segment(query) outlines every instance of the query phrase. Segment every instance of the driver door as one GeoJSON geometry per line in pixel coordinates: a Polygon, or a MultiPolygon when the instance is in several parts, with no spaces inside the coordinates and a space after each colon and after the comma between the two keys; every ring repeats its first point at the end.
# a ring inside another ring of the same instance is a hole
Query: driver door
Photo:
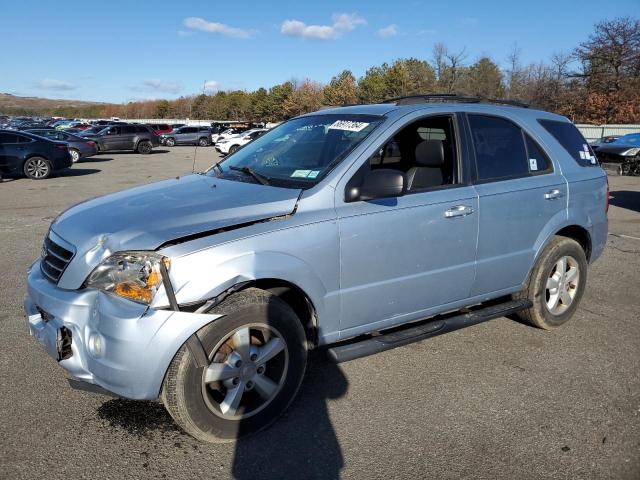
{"type": "Polygon", "coordinates": [[[469,297],[475,274],[476,245],[478,232],[478,196],[473,187],[464,180],[455,117],[439,115],[406,120],[372,149],[343,179],[336,190],[336,206],[340,236],[340,254],[341,336],[350,336],[403,323],[446,310],[448,306],[469,297]],[[397,169],[405,175],[406,193],[398,197],[346,202],[344,193],[373,169],[397,169]]]}
{"type": "Polygon", "coordinates": [[[121,126],[112,126],[107,129],[102,136],[102,149],[106,151],[111,151],[120,149],[121,135],[121,126]]]}

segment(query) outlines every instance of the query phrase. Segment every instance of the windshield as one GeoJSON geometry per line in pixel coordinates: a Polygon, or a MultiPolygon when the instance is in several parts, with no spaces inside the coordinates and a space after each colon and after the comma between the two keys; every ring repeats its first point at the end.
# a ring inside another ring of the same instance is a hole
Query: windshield
{"type": "Polygon", "coordinates": [[[256,181],[255,177],[248,172],[247,167],[270,184],[277,186],[300,188],[307,188],[314,185],[350,152],[382,122],[383,117],[367,115],[331,114],[321,114],[311,116],[299,117],[284,123],[241,148],[221,161],[218,168],[214,167],[208,171],[209,175],[241,181],[256,181]]]}
{"type": "Polygon", "coordinates": [[[636,144],[640,145],[640,133],[631,133],[633,134],[628,134],[621,137],[616,140],[615,139],[615,143],[627,144],[631,144],[635,145],[636,144]]]}

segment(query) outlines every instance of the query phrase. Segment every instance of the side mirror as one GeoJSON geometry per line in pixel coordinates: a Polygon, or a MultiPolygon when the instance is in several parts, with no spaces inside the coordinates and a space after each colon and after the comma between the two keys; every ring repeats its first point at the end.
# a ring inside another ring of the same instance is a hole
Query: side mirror
{"type": "Polygon", "coordinates": [[[405,181],[405,175],[401,172],[391,169],[380,169],[370,171],[366,174],[360,186],[348,187],[345,193],[345,202],[363,201],[381,198],[385,198],[402,196],[406,192],[405,181]]]}

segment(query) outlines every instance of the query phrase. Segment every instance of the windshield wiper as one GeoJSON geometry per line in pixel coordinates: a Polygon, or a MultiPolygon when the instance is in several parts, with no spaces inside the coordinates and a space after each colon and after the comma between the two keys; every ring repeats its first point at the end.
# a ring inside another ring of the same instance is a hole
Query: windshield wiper
{"type": "Polygon", "coordinates": [[[238,171],[251,176],[258,182],[263,185],[270,185],[270,182],[268,178],[256,172],[247,166],[242,167],[234,166],[233,165],[228,167],[231,170],[238,171]]]}

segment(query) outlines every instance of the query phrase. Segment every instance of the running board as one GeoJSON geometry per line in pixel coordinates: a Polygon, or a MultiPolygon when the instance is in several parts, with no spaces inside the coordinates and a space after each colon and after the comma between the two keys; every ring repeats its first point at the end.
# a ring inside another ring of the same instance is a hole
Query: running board
{"type": "Polygon", "coordinates": [[[531,307],[533,303],[528,299],[509,301],[481,308],[465,313],[446,318],[437,319],[414,326],[408,326],[388,333],[366,338],[362,340],[331,347],[327,349],[327,357],[336,364],[367,356],[453,331],[512,314],[531,307]]]}

